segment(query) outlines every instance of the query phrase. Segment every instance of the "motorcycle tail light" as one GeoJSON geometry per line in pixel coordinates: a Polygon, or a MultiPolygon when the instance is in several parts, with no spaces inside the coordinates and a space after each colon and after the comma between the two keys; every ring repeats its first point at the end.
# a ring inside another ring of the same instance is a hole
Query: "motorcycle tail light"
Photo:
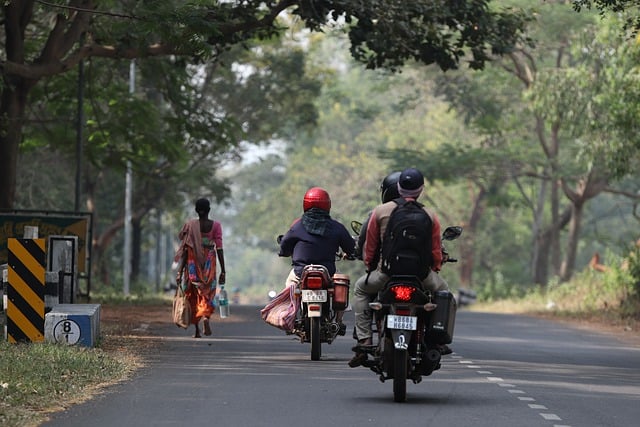
{"type": "Polygon", "coordinates": [[[306,288],[311,289],[321,289],[322,287],[323,282],[322,277],[318,276],[311,276],[307,278],[306,283],[306,288]]]}
{"type": "Polygon", "coordinates": [[[416,290],[414,286],[410,286],[398,285],[400,286],[395,286],[390,290],[393,292],[394,296],[397,301],[407,302],[411,300],[411,296],[416,290]]]}

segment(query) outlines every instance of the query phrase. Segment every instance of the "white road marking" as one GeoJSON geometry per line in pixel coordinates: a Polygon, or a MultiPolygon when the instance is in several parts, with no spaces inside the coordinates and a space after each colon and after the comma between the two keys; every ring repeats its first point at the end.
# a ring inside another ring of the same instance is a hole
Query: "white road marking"
{"type": "Polygon", "coordinates": [[[547,413],[540,413],[541,416],[547,420],[561,420],[561,418],[555,414],[547,413]]]}

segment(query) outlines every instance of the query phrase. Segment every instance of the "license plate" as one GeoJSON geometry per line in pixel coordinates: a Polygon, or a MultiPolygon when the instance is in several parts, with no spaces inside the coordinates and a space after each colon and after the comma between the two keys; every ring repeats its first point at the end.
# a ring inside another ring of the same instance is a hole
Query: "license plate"
{"type": "Polygon", "coordinates": [[[387,315],[387,327],[390,329],[413,330],[417,330],[417,317],[412,316],[387,315]]]}
{"type": "Polygon", "coordinates": [[[327,302],[327,290],[310,290],[306,289],[302,291],[302,302],[327,302]]]}

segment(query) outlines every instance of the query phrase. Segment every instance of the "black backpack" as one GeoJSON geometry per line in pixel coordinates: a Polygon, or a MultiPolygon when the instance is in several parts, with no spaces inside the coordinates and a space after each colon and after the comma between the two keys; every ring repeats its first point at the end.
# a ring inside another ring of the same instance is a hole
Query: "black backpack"
{"type": "Polygon", "coordinates": [[[432,239],[432,220],[421,204],[416,201],[409,201],[399,198],[393,201],[399,205],[391,213],[382,241],[381,258],[381,271],[388,275],[413,275],[418,277],[422,280],[426,278],[433,263],[431,243],[432,239]]]}

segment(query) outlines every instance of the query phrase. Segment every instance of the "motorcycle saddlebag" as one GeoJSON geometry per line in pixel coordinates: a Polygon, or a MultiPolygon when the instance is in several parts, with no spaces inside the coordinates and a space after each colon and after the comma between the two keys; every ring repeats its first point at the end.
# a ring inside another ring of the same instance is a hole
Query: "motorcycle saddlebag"
{"type": "Polygon", "coordinates": [[[447,291],[438,291],[434,293],[433,302],[437,305],[436,309],[431,314],[427,334],[429,341],[435,344],[448,344],[452,342],[454,329],[457,305],[453,294],[447,291]]]}
{"type": "Polygon", "coordinates": [[[333,296],[333,306],[334,310],[342,311],[346,309],[349,303],[349,292],[350,280],[348,275],[344,274],[335,273],[333,277],[333,283],[334,287],[333,296]]]}

